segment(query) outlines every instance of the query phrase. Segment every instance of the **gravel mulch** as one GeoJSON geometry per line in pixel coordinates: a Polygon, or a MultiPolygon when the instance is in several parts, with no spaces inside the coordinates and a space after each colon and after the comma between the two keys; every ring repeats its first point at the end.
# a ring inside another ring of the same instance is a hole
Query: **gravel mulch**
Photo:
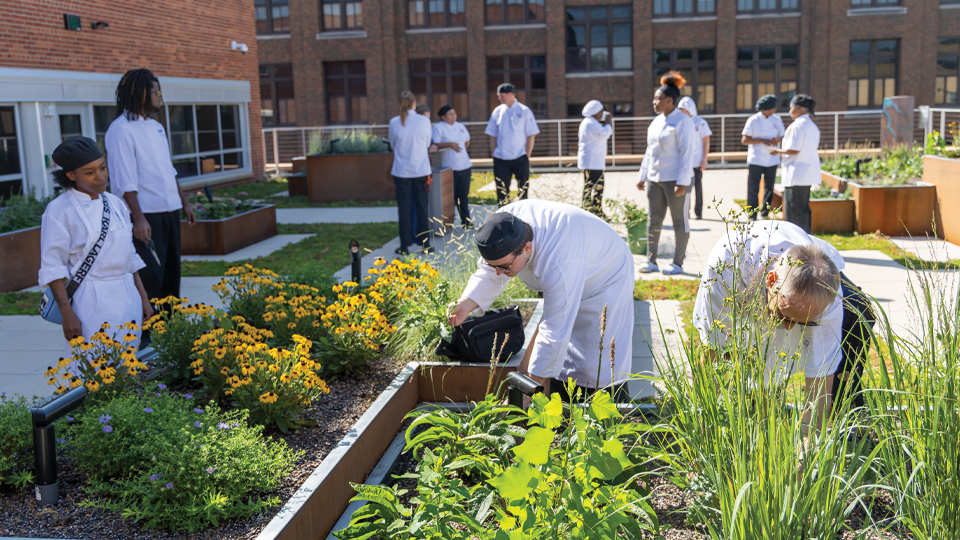
{"type": "MultiPolygon", "coordinates": [[[[85,475],[73,468],[73,464],[61,451],[58,457],[61,501],[40,510],[34,499],[32,487],[24,490],[0,489],[0,537],[66,538],[71,539],[255,539],[283,506],[273,508],[261,516],[225,522],[219,527],[200,533],[173,532],[165,530],[144,530],[132,520],[122,518],[116,513],[79,507],[77,503],[87,498],[83,491],[85,475]]],[[[301,429],[288,434],[272,433],[273,438],[285,440],[290,447],[306,452],[274,494],[285,503],[379,396],[405,365],[392,360],[382,359],[371,363],[370,368],[362,374],[327,382],[332,392],[316,401],[313,407],[304,414],[304,418],[317,420],[318,426],[301,429]]]]}

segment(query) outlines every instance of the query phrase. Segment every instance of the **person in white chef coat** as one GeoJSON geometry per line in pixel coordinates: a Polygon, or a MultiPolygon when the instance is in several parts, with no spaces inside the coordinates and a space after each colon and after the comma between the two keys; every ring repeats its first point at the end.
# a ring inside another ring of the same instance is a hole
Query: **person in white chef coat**
{"type": "Polygon", "coordinates": [[[123,199],[106,192],[108,177],[106,162],[96,142],[86,137],[74,137],[60,144],[52,153],[53,161],[63,169],[54,172],[54,180],[66,190],[48,204],[42,217],[41,236],[41,266],[38,277],[39,284],[50,287],[61,313],[63,334],[67,342],[66,351],[70,354],[69,341],[78,335],[88,339],[106,323],[111,326],[111,337],[120,341],[125,334],[134,333],[138,339],[129,345],[137,347],[139,343],[139,331],[134,332],[120,326],[132,322],[140,326],[143,320],[152,316],[154,311],[138,272],[146,266],[133,245],[133,227],[130,211],[123,199]],[[108,219],[107,232],[95,260],[71,298],[68,294],[66,281],[77,276],[79,268],[100,238],[103,226],[108,219]]]}
{"type": "Polygon", "coordinates": [[[490,137],[490,147],[493,159],[493,170],[497,189],[498,205],[501,207],[509,203],[511,176],[516,178],[518,189],[518,200],[525,200],[528,195],[528,181],[530,173],[530,158],[533,152],[536,136],[540,131],[531,109],[517,100],[515,86],[506,82],[498,87],[498,100],[502,103],[493,110],[484,133],[490,137]]]}
{"type": "Polygon", "coordinates": [[[415,112],[416,98],[410,91],[403,91],[400,97],[401,103],[399,115],[389,121],[389,140],[394,153],[394,160],[391,171],[395,185],[398,208],[398,219],[400,246],[394,252],[403,255],[409,254],[409,247],[415,243],[422,246],[425,253],[433,252],[431,244],[428,217],[427,183],[431,168],[428,154],[431,146],[431,126],[428,118],[415,112]],[[411,218],[412,212],[416,213],[416,231],[411,218]]]}
{"type": "Polygon", "coordinates": [[[777,97],[768,93],[757,100],[756,105],[757,113],[748,118],[742,132],[742,144],[748,145],[748,170],[747,203],[750,209],[749,218],[755,221],[758,213],[762,218],[767,219],[772,204],[777,167],[780,163],[779,155],[771,152],[783,137],[786,131],[782,120],[776,113],[777,97]],[[764,194],[761,201],[759,195],[761,176],[764,182],[764,194]]]}
{"type": "Polygon", "coordinates": [[[714,358],[734,335],[757,342],[766,352],[766,375],[781,383],[794,372],[802,370],[806,379],[807,401],[811,406],[807,412],[819,419],[837,403],[845,403],[848,391],[852,407],[864,406],[860,382],[870,338],[870,328],[876,321],[868,297],[842,273],[845,263],[837,249],[829,243],[809,235],[792,223],[762,220],[729,231],[717,241],[709,256],[695,303],[692,322],[704,344],[712,346],[714,358]]]}
{"type": "Polygon", "coordinates": [[[441,121],[433,126],[432,137],[434,145],[441,151],[441,159],[442,167],[453,169],[453,187],[454,205],[458,210],[460,217],[461,225],[467,228],[472,228],[469,206],[469,194],[472,171],[472,164],[467,151],[469,147],[471,138],[470,133],[464,125],[457,121],[457,111],[449,105],[443,105],[437,113],[441,121]]]}
{"type": "Polygon", "coordinates": [[[696,219],[702,219],[703,211],[703,192],[702,181],[703,173],[707,168],[707,160],[712,132],[706,120],[700,117],[695,103],[693,99],[685,96],[678,102],[678,109],[689,117],[693,122],[696,133],[696,138],[699,142],[696,146],[696,151],[694,159],[694,180],[692,186],[694,193],[686,195],[694,200],[693,208],[696,219]]]}
{"type": "Polygon", "coordinates": [[[628,400],[625,383],[632,371],[633,300],[634,272],[633,258],[627,245],[613,228],[599,218],[575,206],[551,201],[529,200],[509,204],[489,217],[478,230],[475,239],[481,258],[463,293],[451,312],[449,323],[456,327],[472,313],[483,313],[505,289],[510,279],[517,277],[532,290],[543,293],[543,317],[533,340],[529,360],[521,369],[551,392],[556,392],[569,401],[564,388],[569,377],[588,393],[614,384],[619,401],[628,400]],[[608,310],[602,354],[600,348],[600,319],[605,305],[608,310]],[[610,366],[610,346],[616,340],[614,366],[610,366]]]}
{"type": "Polygon", "coordinates": [[[784,137],[782,147],[773,149],[772,152],[783,156],[782,182],[784,189],[784,200],[785,220],[797,225],[806,232],[810,232],[812,215],[809,203],[811,187],[821,184],[821,173],[818,149],[820,141],[820,130],[812,118],[816,103],[813,98],[805,94],[797,94],[790,101],[790,114],[793,120],[784,137]]]}
{"type": "Polygon", "coordinates": [[[675,237],[675,250],[672,264],[661,272],[667,275],[682,274],[686,247],[689,237],[689,199],[685,196],[693,180],[697,145],[702,144],[697,138],[693,121],[677,108],[681,96],[680,89],[686,82],[678,72],[669,72],[661,78],[662,86],[656,90],[652,106],[658,115],[649,126],[647,136],[647,146],[639,173],[638,189],[647,191],[649,217],[647,233],[648,261],[638,269],[642,274],[661,271],[656,262],[658,254],[658,245],[663,223],[669,208],[675,237]]]}
{"type": "Polygon", "coordinates": [[[584,184],[582,204],[583,209],[602,217],[603,213],[602,208],[605,164],[607,153],[607,142],[612,135],[611,115],[605,111],[601,102],[597,100],[592,100],[585,105],[582,111],[583,120],[579,126],[578,135],[578,167],[584,174],[584,184]]]}

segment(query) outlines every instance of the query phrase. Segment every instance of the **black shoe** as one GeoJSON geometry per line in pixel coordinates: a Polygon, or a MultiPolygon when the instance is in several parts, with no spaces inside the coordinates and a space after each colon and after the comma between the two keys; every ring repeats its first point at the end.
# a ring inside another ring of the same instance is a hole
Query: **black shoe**
{"type": "Polygon", "coordinates": [[[402,255],[408,255],[410,254],[406,247],[400,247],[396,249],[395,250],[395,254],[402,255]]]}
{"type": "Polygon", "coordinates": [[[698,220],[702,220],[702,216],[700,215],[696,215],[695,219],[698,220]]]}
{"type": "Polygon", "coordinates": [[[425,246],[422,250],[423,255],[424,254],[431,254],[435,253],[435,248],[432,246],[425,246]]]}

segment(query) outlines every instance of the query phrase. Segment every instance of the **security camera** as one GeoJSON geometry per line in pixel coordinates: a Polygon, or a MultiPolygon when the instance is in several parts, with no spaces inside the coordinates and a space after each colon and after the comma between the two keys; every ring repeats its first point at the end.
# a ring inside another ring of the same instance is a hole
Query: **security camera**
{"type": "Polygon", "coordinates": [[[249,50],[248,46],[244,43],[240,43],[236,41],[231,41],[231,50],[238,50],[242,53],[244,54],[249,50]]]}

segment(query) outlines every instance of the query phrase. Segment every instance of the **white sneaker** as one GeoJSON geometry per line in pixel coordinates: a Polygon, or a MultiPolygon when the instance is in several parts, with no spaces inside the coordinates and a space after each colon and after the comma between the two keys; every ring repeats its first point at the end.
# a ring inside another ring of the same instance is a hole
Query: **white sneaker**
{"type": "Polygon", "coordinates": [[[675,275],[683,273],[683,268],[675,264],[671,264],[669,268],[663,270],[662,273],[665,275],[675,275]]]}
{"type": "Polygon", "coordinates": [[[641,265],[637,270],[641,273],[652,273],[657,272],[660,270],[657,264],[653,262],[648,260],[645,264],[641,265]]]}

